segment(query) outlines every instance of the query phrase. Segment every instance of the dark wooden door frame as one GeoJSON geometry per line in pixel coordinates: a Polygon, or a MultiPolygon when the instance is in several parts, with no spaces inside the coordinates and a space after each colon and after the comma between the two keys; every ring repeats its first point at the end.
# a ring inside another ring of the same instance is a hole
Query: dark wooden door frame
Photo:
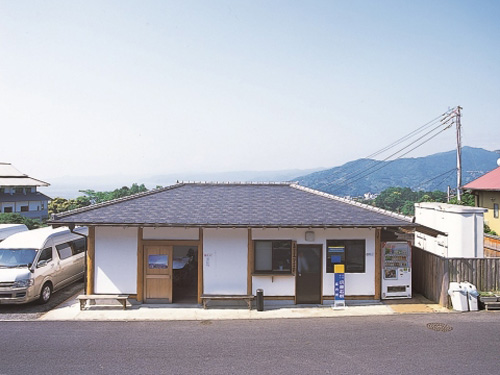
{"type": "Polygon", "coordinates": [[[323,303],[323,292],[322,294],[323,286],[323,244],[297,244],[297,259],[296,271],[295,294],[295,303],[305,303],[298,301],[297,295],[298,297],[298,286],[300,275],[298,261],[299,263],[299,251],[301,247],[311,248],[315,248],[319,250],[319,300],[316,302],[307,302],[314,304],[314,303],[321,304],[323,303]]]}

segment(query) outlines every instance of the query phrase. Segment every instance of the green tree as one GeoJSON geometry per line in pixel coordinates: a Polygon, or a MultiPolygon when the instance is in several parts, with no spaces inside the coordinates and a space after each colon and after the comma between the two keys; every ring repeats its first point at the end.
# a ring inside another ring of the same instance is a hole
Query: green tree
{"type": "Polygon", "coordinates": [[[89,198],[85,196],[81,196],[74,199],[70,199],[70,200],[63,198],[58,197],[53,199],[49,202],[48,209],[49,215],[76,209],[90,205],[91,203],[89,198]]]}
{"type": "Polygon", "coordinates": [[[415,194],[410,188],[392,187],[383,191],[376,197],[374,202],[375,206],[388,210],[396,212],[402,212],[403,208],[406,204],[406,211],[408,211],[408,206],[407,202],[415,202],[415,194]]]}
{"type": "Polygon", "coordinates": [[[430,194],[430,195],[433,200],[434,201],[439,202],[443,202],[443,203],[447,201],[447,193],[442,191],[436,190],[431,193],[430,194]]]}
{"type": "Polygon", "coordinates": [[[468,206],[475,206],[475,198],[473,194],[467,192],[462,194],[460,203],[457,198],[458,197],[455,197],[451,198],[449,203],[452,204],[468,206]]]}
{"type": "Polygon", "coordinates": [[[23,224],[27,226],[29,230],[35,229],[46,226],[42,221],[35,219],[27,218],[17,213],[0,213],[0,224],[23,224]]]}
{"type": "Polygon", "coordinates": [[[401,209],[401,213],[404,215],[411,216],[413,216],[415,212],[414,205],[414,203],[410,201],[406,201],[401,209]]]}
{"type": "Polygon", "coordinates": [[[86,198],[93,204],[105,202],[111,200],[125,197],[139,193],[148,191],[144,184],[138,185],[137,183],[133,183],[130,188],[126,186],[116,189],[112,191],[97,191],[89,189],[85,190],[80,190],[81,193],[85,194],[86,198]]]}
{"type": "Polygon", "coordinates": [[[497,236],[498,234],[488,226],[489,225],[484,224],[484,232],[489,234],[497,236]]]}
{"type": "Polygon", "coordinates": [[[48,205],[48,209],[49,215],[69,210],[69,200],[59,197],[58,197],[51,200],[48,205]]]}
{"type": "Polygon", "coordinates": [[[91,204],[95,204],[104,202],[113,199],[112,196],[112,192],[97,192],[93,190],[89,189],[85,190],[78,191],[84,194],[85,194],[91,203],[91,204]]]}
{"type": "Polygon", "coordinates": [[[432,202],[434,201],[430,195],[428,194],[424,194],[419,200],[419,202],[432,202]]]}
{"type": "Polygon", "coordinates": [[[129,188],[125,186],[119,189],[115,189],[111,194],[111,199],[115,199],[124,197],[132,195],[139,193],[148,191],[144,184],[139,185],[135,183],[129,188]]]}
{"type": "Polygon", "coordinates": [[[414,208],[414,204],[418,202],[446,202],[446,193],[439,191],[428,192],[420,191],[415,192],[411,189],[407,187],[403,188],[399,187],[391,187],[381,192],[373,202],[374,205],[381,208],[411,216],[415,213],[414,208]]]}

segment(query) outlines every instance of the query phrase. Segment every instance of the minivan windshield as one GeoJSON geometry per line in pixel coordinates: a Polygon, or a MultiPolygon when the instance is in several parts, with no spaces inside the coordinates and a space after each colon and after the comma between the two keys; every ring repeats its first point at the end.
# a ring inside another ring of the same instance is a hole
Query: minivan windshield
{"type": "Polygon", "coordinates": [[[36,249],[0,249],[0,268],[30,267],[32,264],[36,255],[36,249]]]}

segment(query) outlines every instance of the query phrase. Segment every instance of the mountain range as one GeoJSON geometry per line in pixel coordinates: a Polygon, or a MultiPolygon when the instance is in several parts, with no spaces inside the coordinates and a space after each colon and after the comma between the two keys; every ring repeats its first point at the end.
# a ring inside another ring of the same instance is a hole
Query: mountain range
{"type": "MultiPolygon", "coordinates": [[[[348,162],[342,165],[328,169],[320,168],[305,170],[253,171],[213,172],[170,174],[151,176],[137,175],[81,176],[66,176],[49,179],[51,186],[41,191],[51,197],[75,198],[80,195],[79,190],[91,189],[97,191],[108,191],[138,183],[143,183],[150,189],[159,185],[166,186],[173,184],[177,181],[217,181],[230,182],[297,181],[302,185],[336,195],[356,197],[368,193],[378,193],[391,186],[409,187],[415,190],[431,191],[436,190],[446,191],[448,185],[456,188],[456,151],[450,151],[422,157],[414,158],[404,158],[393,161],[380,161],[366,158],[348,162]]],[[[462,152],[463,180],[464,184],[495,168],[497,160],[500,156],[497,152],[484,150],[480,148],[464,147],[462,152]]]]}
{"type": "MultiPolygon", "coordinates": [[[[457,171],[456,150],[415,158],[403,158],[392,161],[382,161],[371,159],[359,159],[334,168],[323,170],[295,178],[302,185],[335,195],[356,197],[368,193],[378,193],[390,187],[408,187],[414,190],[432,191],[437,190],[446,191],[448,186],[455,189],[457,185],[457,171]]],[[[462,147],[462,186],[497,167],[497,161],[500,157],[499,153],[478,148],[468,147],[462,147]]]]}
{"type": "Polygon", "coordinates": [[[324,168],[316,168],[314,169],[300,169],[269,171],[243,171],[221,172],[192,172],[176,173],[148,176],[135,174],[125,175],[85,176],[64,176],[47,179],[51,185],[47,188],[43,188],[42,192],[52,198],[59,197],[71,199],[81,195],[80,190],[110,191],[125,186],[130,186],[134,183],[143,184],[151,190],[157,186],[168,186],[174,184],[178,181],[198,181],[241,182],[285,181],[294,180],[298,176],[304,176],[320,170],[324,170],[324,168]]]}

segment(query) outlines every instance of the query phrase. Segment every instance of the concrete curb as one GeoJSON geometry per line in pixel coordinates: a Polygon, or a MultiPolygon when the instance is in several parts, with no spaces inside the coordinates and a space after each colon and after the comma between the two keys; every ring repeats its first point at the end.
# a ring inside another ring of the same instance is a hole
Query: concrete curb
{"type": "Polygon", "coordinates": [[[167,305],[142,304],[128,306],[126,310],[121,309],[121,305],[111,301],[107,304],[101,304],[80,310],[80,306],[74,295],[68,300],[39,318],[40,321],[194,321],[217,320],[238,320],[287,319],[310,318],[328,318],[354,316],[392,315],[398,314],[447,313],[451,311],[427,300],[421,301],[406,300],[399,303],[392,301],[387,303],[375,301],[348,301],[345,309],[335,309],[330,305],[314,305],[310,306],[296,305],[267,305],[263,311],[251,310],[244,308],[215,308],[203,309],[198,305],[167,305]]]}

